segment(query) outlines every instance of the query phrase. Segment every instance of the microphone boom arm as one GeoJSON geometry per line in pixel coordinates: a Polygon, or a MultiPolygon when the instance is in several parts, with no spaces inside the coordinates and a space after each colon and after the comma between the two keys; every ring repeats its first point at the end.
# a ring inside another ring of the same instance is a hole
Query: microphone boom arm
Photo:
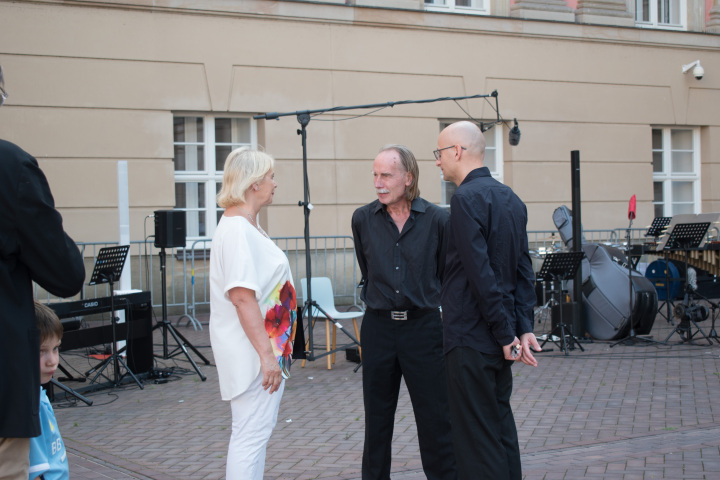
{"type": "Polygon", "coordinates": [[[372,104],[349,106],[341,106],[322,109],[308,110],[281,113],[273,112],[253,116],[253,119],[279,120],[279,117],[294,115],[298,116],[303,114],[307,115],[314,114],[327,113],[347,110],[392,107],[396,105],[433,103],[440,101],[452,101],[469,99],[494,97],[496,100],[496,110],[498,117],[498,123],[500,120],[498,105],[498,93],[496,89],[490,94],[481,94],[457,97],[443,97],[431,99],[415,100],[405,100],[401,101],[372,104]]]}

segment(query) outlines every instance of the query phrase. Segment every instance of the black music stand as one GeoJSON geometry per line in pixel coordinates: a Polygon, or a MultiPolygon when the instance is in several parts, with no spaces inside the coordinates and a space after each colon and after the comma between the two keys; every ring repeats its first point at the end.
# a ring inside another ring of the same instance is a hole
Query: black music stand
{"type": "Polygon", "coordinates": [[[140,389],[144,388],[142,384],[120,356],[120,353],[125,350],[125,346],[120,352],[117,348],[116,337],[116,329],[117,319],[115,315],[114,302],[114,282],[120,278],[127,256],[130,246],[125,244],[124,246],[106,247],[100,249],[96,261],[89,285],[91,286],[104,283],[109,283],[110,291],[112,343],[111,349],[112,353],[108,358],[88,372],[88,375],[98,369],[97,373],[90,382],[93,383],[100,376],[108,365],[113,364],[113,386],[118,387],[124,375],[120,376],[120,363],[125,369],[126,373],[131,376],[140,389]]]}
{"type": "Polygon", "coordinates": [[[664,234],[667,227],[670,223],[673,217],[656,217],[653,221],[648,230],[645,234],[646,237],[653,237],[657,243],[659,237],[664,234]]]}
{"type": "MultiPolygon", "coordinates": [[[[689,251],[693,249],[698,249],[703,242],[710,226],[712,222],[698,222],[696,223],[679,223],[674,225],[664,246],[664,250],[683,250],[685,254],[685,293],[683,302],[683,306],[688,306],[695,296],[694,292],[688,281],[689,257],[689,251]]],[[[663,342],[666,344],[673,334],[678,333],[680,335],[682,342],[694,343],[693,340],[696,335],[701,334],[712,346],[712,342],[696,322],[693,318],[688,318],[686,322],[683,318],[663,342]],[[694,334],[692,331],[693,324],[697,330],[694,334]]]]}
{"type": "MultiPolygon", "coordinates": [[[[563,290],[562,284],[569,279],[574,277],[584,255],[582,251],[547,254],[539,272],[537,277],[553,282],[560,281],[561,285],[561,295],[563,290]]],[[[562,297],[558,303],[560,319],[558,323],[548,335],[541,345],[541,349],[548,341],[552,341],[561,348],[566,356],[569,356],[568,348],[572,349],[574,344],[584,351],[578,340],[572,333],[572,329],[564,323],[562,312],[562,297]],[[559,333],[559,341],[552,340],[556,331],[559,333]]]]}

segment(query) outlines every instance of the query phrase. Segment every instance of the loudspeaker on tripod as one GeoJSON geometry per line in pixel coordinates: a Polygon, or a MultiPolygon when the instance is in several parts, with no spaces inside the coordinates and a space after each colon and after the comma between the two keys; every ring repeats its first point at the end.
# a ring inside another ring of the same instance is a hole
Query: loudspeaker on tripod
{"type": "Polygon", "coordinates": [[[154,212],[155,234],[154,245],[158,248],[168,248],[181,247],[185,246],[186,240],[186,219],[185,212],[180,210],[158,210],[154,212]]]}

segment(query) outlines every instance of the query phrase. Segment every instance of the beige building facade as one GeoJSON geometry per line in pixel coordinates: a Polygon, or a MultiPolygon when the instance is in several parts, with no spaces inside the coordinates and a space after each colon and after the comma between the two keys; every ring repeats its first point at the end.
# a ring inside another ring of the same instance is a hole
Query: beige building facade
{"type": "MultiPolygon", "coordinates": [[[[570,155],[580,150],[582,217],[586,229],[626,227],[628,199],[637,194],[639,226],[649,225],[655,216],[720,211],[720,6],[703,0],[665,0],[657,3],[596,0],[568,4],[561,0],[336,1],[316,2],[241,0],[0,1],[0,58],[9,97],[0,111],[0,137],[16,143],[40,160],[70,235],[77,241],[98,242],[118,239],[118,161],[127,161],[131,240],[141,240],[154,232],[149,216],[157,209],[185,208],[189,241],[211,237],[220,211],[214,201],[226,152],[240,145],[262,146],[277,159],[276,179],[279,184],[273,205],[265,210],[260,221],[274,237],[303,235],[303,160],[296,112],[348,106],[490,94],[496,90],[501,122],[485,132],[489,143],[488,162],[496,177],[513,188],[528,205],[530,230],[553,230],[552,213],[559,205],[571,205],[570,155]],[[516,117],[522,134],[519,146],[510,146],[507,135],[516,117]],[[253,119],[269,112],[290,113],[275,120],[253,119]]],[[[448,203],[452,189],[444,184],[432,154],[442,124],[470,117],[491,125],[498,118],[493,97],[418,103],[313,114],[306,130],[312,235],[349,235],[352,211],[375,198],[371,172],[372,159],[385,143],[405,143],[421,163],[420,194],[435,203],[448,203]]]]}

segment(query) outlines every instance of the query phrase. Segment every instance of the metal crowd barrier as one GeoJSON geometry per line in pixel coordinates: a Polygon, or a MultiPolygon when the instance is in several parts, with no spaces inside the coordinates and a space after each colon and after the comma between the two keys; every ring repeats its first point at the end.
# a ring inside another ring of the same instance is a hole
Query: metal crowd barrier
{"type": "MultiPolygon", "coordinates": [[[[336,303],[341,304],[359,305],[357,287],[360,277],[355,256],[353,239],[349,236],[310,236],[310,252],[313,277],[331,277],[336,303]]],[[[211,239],[194,241],[190,249],[185,249],[184,264],[186,268],[189,255],[189,296],[190,302],[183,317],[187,316],[196,328],[203,328],[197,318],[198,306],[209,305],[209,255],[211,239]]],[[[287,255],[300,300],[303,293],[299,291],[300,279],[305,277],[306,262],[305,258],[304,237],[270,237],[287,255]]]]}
{"type": "MultiPolygon", "coordinates": [[[[189,248],[179,248],[167,249],[166,277],[168,290],[167,297],[167,306],[181,312],[177,321],[178,325],[186,319],[196,329],[202,329],[202,323],[197,319],[198,309],[209,305],[209,264],[210,238],[193,242],[189,248]]],[[[309,238],[313,277],[327,276],[332,279],[337,305],[360,305],[357,286],[360,276],[355,256],[353,239],[349,236],[318,236],[309,238]]],[[[151,291],[152,307],[161,308],[160,273],[159,251],[150,240],[132,242],[128,260],[131,266],[131,289],[151,291]]],[[[304,237],[273,237],[272,240],[287,254],[298,291],[301,277],[305,277],[305,254],[304,237]]],[[[539,230],[528,232],[530,250],[536,260],[542,258],[542,254],[565,250],[565,246],[557,230],[539,230]]],[[[592,243],[603,243],[624,248],[627,228],[617,228],[604,230],[583,230],[585,240],[592,243]]],[[[98,251],[104,247],[117,245],[119,242],[81,242],[77,244],[85,259],[86,275],[88,280],[94,266],[98,251]]],[[[81,293],[70,300],[108,296],[110,292],[107,284],[88,286],[86,282],[81,293]]],[[[35,297],[44,303],[61,301],[35,284],[35,297]]],[[[646,228],[633,228],[630,233],[633,243],[645,241],[646,228]]],[[[541,263],[534,261],[534,268],[539,269],[541,263]]],[[[297,291],[300,301],[303,292],[297,291]]]]}

